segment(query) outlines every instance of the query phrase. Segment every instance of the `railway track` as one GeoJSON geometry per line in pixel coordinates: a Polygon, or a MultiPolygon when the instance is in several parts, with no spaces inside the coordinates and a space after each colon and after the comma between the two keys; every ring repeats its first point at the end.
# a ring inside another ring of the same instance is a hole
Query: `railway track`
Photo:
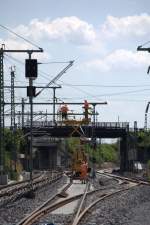
{"type": "MultiPolygon", "coordinates": [[[[24,180],[16,182],[10,183],[6,185],[1,185],[0,188],[0,193],[1,193],[10,188],[17,185],[24,183],[29,181],[29,179],[24,179],[24,180]]],[[[33,180],[40,178],[42,175],[43,177],[43,172],[35,175],[34,173],[33,176],[33,180]]]]}
{"type": "MultiPolygon", "coordinates": [[[[79,194],[72,197],[70,197],[64,200],[61,200],[57,202],[55,202],[51,204],[51,201],[57,196],[61,195],[63,191],[61,191],[54,196],[48,200],[41,206],[33,212],[28,216],[18,223],[17,225],[30,225],[37,221],[38,220],[43,216],[49,213],[51,213],[57,209],[58,209],[66,205],[83,197],[84,194],[79,194]]],[[[91,195],[91,194],[99,191],[98,188],[97,190],[91,191],[88,192],[87,195],[91,195]]],[[[71,186],[69,185],[68,185],[67,188],[71,186]]],[[[66,187],[65,190],[67,190],[66,187]]],[[[56,199],[58,200],[58,198],[56,199]]]]}
{"type": "Polygon", "coordinates": [[[126,191],[133,187],[137,185],[139,185],[139,183],[132,182],[130,181],[122,182],[121,183],[119,178],[112,178],[117,180],[118,183],[118,187],[116,191],[116,187],[110,189],[105,187],[96,189],[92,191],[89,191],[90,184],[89,182],[87,183],[85,188],[84,193],[72,196],[63,200],[58,200],[60,201],[51,203],[51,199],[49,200],[38,209],[32,213],[27,217],[19,223],[16,225],[31,225],[35,223],[35,221],[37,225],[40,219],[53,212],[57,209],[59,209],[73,201],[79,200],[79,204],[77,205],[77,209],[75,213],[73,213],[72,220],[69,224],[70,225],[77,225],[89,211],[90,210],[99,202],[106,198],[113,196],[111,195],[115,195],[118,193],[126,191]],[[90,197],[90,196],[95,195],[95,199],[94,201],[92,200],[88,200],[89,197],[92,199],[94,197],[90,197]]]}
{"type": "Polygon", "coordinates": [[[26,196],[29,191],[30,193],[31,187],[33,191],[47,184],[54,182],[60,178],[61,178],[62,174],[63,173],[57,173],[53,176],[49,176],[46,172],[45,174],[43,174],[34,178],[32,184],[32,188],[29,181],[30,180],[23,181],[9,185],[8,185],[4,187],[0,190],[0,206],[2,206],[10,202],[10,201],[14,201],[18,198],[22,196],[26,196]]]}
{"type": "Polygon", "coordinates": [[[150,187],[150,183],[148,182],[133,178],[130,178],[117,175],[109,174],[111,173],[106,172],[100,173],[102,172],[96,172],[104,176],[107,176],[116,179],[121,185],[125,183],[127,184],[128,183],[127,187],[124,187],[124,186],[120,189],[115,191],[111,191],[105,194],[94,201],[86,207],[85,208],[81,210],[81,206],[80,209],[80,211],[78,211],[74,220],[72,224],[70,225],[79,225],[81,221],[85,220],[84,219],[87,215],[89,212],[91,215],[91,212],[96,205],[105,199],[111,198],[112,197],[120,193],[126,192],[127,191],[131,189],[136,186],[141,185],[149,185],[150,187]],[[121,181],[123,182],[120,182],[121,181]]]}
{"type": "Polygon", "coordinates": [[[49,199],[45,202],[39,207],[26,217],[20,221],[20,222],[16,224],[19,225],[26,225],[33,224],[33,222],[34,222],[42,216],[49,212],[51,212],[67,203],[74,200],[71,199],[63,200],[59,202],[55,203],[53,203],[51,202],[57,201],[62,197],[64,197],[65,193],[66,190],[70,187],[72,183],[68,183],[70,184],[66,184],[61,190],[56,193],[49,199]]]}
{"type": "Polygon", "coordinates": [[[107,198],[111,198],[111,197],[120,193],[123,192],[127,191],[132,188],[138,185],[139,185],[139,183],[135,183],[129,182],[130,183],[125,183],[125,185],[122,184],[124,183],[118,183],[122,186],[119,189],[115,190],[116,189],[108,191],[107,191],[103,194],[98,197],[97,198],[96,200],[91,203],[85,205],[87,206],[83,206],[84,203],[82,203],[82,207],[81,205],[80,209],[76,215],[74,220],[72,224],[70,225],[79,225],[82,220],[84,220],[84,219],[88,213],[92,213],[90,212],[95,209],[92,208],[96,207],[96,204],[102,201],[107,198]]]}
{"type": "Polygon", "coordinates": [[[141,180],[142,179],[136,178],[131,178],[118,175],[107,172],[106,171],[102,172],[97,171],[97,174],[104,175],[105,177],[105,175],[115,179],[118,180],[116,179],[130,182],[140,183],[141,184],[150,186],[150,182],[141,180]]]}
{"type": "MultiPolygon", "coordinates": [[[[0,197],[2,197],[6,195],[10,195],[11,191],[12,193],[14,189],[14,191],[18,188],[19,190],[19,188],[27,185],[28,183],[29,185],[29,179],[26,180],[17,182],[2,186],[1,188],[0,186],[0,197]]],[[[44,176],[42,175],[40,175],[38,176],[33,179],[33,183],[34,183],[39,180],[43,178],[44,176]]]]}

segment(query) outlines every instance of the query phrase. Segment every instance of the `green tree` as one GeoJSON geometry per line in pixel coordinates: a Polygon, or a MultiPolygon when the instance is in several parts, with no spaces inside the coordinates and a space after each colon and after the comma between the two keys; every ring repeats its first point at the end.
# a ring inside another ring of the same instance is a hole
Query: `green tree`
{"type": "Polygon", "coordinates": [[[75,137],[70,137],[72,138],[69,138],[66,140],[67,146],[69,152],[72,153],[76,150],[77,146],[81,145],[80,144],[80,139],[75,137]]]}
{"type": "Polygon", "coordinates": [[[150,147],[150,132],[146,132],[143,131],[139,132],[138,131],[137,138],[137,143],[139,147],[150,147]]]}
{"type": "Polygon", "coordinates": [[[4,130],[4,148],[5,156],[4,154],[5,162],[5,169],[8,174],[10,174],[11,178],[13,178],[13,179],[17,177],[17,173],[13,171],[13,166],[14,157],[13,152],[15,149],[16,157],[16,161],[17,159],[17,155],[20,153],[24,153],[25,148],[26,144],[26,139],[25,141],[24,135],[22,131],[23,130],[17,129],[14,134],[10,129],[6,128],[4,130]]]}

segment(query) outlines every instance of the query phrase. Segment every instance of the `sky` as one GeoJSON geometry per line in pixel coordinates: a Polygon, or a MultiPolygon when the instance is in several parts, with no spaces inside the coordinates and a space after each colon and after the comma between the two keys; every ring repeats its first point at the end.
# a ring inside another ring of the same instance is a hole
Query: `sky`
{"type": "MultiPolygon", "coordinates": [[[[55,92],[59,102],[82,102],[86,99],[90,102],[100,102],[107,101],[108,105],[97,105],[96,110],[99,113],[98,120],[107,122],[130,122],[130,126],[133,127],[133,122],[137,121],[139,127],[144,127],[144,117],[146,105],[149,100],[150,88],[150,75],[147,74],[147,69],[150,63],[150,54],[147,52],[137,52],[137,46],[142,45],[145,47],[150,47],[150,43],[144,44],[150,40],[150,13],[149,15],[150,3],[148,0],[107,0],[103,1],[99,0],[78,0],[74,1],[68,0],[21,0],[15,0],[11,1],[5,0],[1,0],[0,39],[0,43],[5,45],[5,49],[37,49],[37,47],[30,44],[22,39],[17,37],[3,28],[2,26],[6,27],[44,49],[44,53],[34,54],[33,57],[43,64],[39,64],[39,72],[38,77],[34,82],[35,85],[45,85],[54,77],[66,66],[68,61],[75,60],[73,66],[56,82],[63,87],[55,92]],[[50,62],[66,62],[64,63],[48,63],[50,62]]],[[[5,69],[4,79],[6,84],[10,85],[10,67],[15,66],[16,70],[15,85],[27,85],[29,80],[25,79],[24,70],[24,61],[28,56],[24,54],[13,54],[6,54],[4,61],[5,69]]],[[[45,90],[33,101],[39,101],[52,102],[52,90],[45,90]]],[[[20,102],[22,97],[26,98],[26,91],[18,88],[15,92],[15,101],[20,102]]],[[[74,112],[82,112],[82,107],[70,106],[70,110],[74,110],[74,112]]],[[[5,96],[5,102],[10,102],[10,91],[6,89],[5,96]]],[[[34,107],[34,111],[41,111],[45,112],[46,106],[34,107]]],[[[52,113],[52,108],[48,105],[47,110],[52,113]]],[[[16,112],[22,109],[16,106],[16,112]]],[[[9,110],[8,105],[5,110],[9,110]]]]}

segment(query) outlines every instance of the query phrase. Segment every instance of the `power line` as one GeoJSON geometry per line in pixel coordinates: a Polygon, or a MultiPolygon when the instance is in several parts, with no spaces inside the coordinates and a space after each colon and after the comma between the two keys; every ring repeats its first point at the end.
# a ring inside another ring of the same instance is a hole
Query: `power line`
{"type": "Polygon", "coordinates": [[[141,45],[141,47],[146,45],[150,43],[150,41],[149,41],[145,42],[145,43],[141,45]]]}
{"type": "Polygon", "coordinates": [[[16,62],[22,65],[24,65],[24,63],[20,60],[19,60],[14,57],[10,55],[5,53],[5,57],[6,55],[9,59],[10,58],[16,62]]]}
{"type": "Polygon", "coordinates": [[[150,85],[144,85],[146,84],[140,85],[104,85],[90,84],[70,84],[65,82],[63,85],[65,86],[76,87],[97,87],[112,88],[125,88],[130,87],[128,88],[137,87],[149,87],[150,85]]]}
{"type": "Polygon", "coordinates": [[[99,95],[96,96],[109,96],[120,95],[125,94],[136,93],[141,92],[150,91],[150,89],[138,89],[140,90],[131,91],[119,92],[115,93],[111,93],[99,95]]]}
{"type": "MultiPolygon", "coordinates": [[[[77,90],[87,95],[89,95],[94,98],[101,96],[107,96],[114,95],[125,94],[137,92],[147,91],[149,89],[139,90],[131,91],[115,93],[99,95],[90,95],[92,94],[79,88],[77,87],[95,87],[112,88],[125,88],[129,87],[127,88],[142,87],[149,87],[150,85],[144,85],[146,84],[142,85],[100,85],[92,84],[94,85],[88,84],[75,84],[75,85],[64,82],[61,80],[59,81],[65,86],[67,86],[72,87],[72,88],[77,90]]],[[[45,73],[47,72],[41,71],[40,72],[41,76],[45,78],[46,80],[50,79],[48,78],[49,74],[45,73]],[[41,74],[42,72],[44,75],[41,74]]],[[[24,63],[19,60],[14,58],[15,57],[9,56],[7,53],[7,56],[20,63],[22,64],[24,63]]],[[[59,62],[61,63],[62,63],[64,62],[59,62]]],[[[58,62],[54,62],[57,63],[58,63],[58,62]]],[[[21,80],[20,82],[22,82],[21,80]]]]}
{"type": "MultiPolygon", "coordinates": [[[[94,97],[90,96],[93,98],[101,97],[102,95],[102,97],[109,96],[121,95],[125,94],[136,93],[141,92],[150,91],[150,89],[139,89],[141,90],[130,91],[122,92],[110,93],[98,95],[92,96],[94,97]]],[[[78,97],[73,98],[75,97],[69,97],[71,98],[67,97],[62,97],[65,99],[78,99],[76,98],[78,97]]],[[[83,99],[83,97],[79,97],[81,98],[78,98],[79,99],[83,99]]]]}
{"type": "MultiPolygon", "coordinates": [[[[144,87],[149,87],[150,85],[142,84],[144,85],[105,85],[89,84],[71,84],[64,82],[60,80],[61,83],[65,86],[67,86],[77,90],[89,96],[91,96],[91,97],[96,99],[97,97],[104,96],[110,96],[126,94],[133,93],[148,91],[150,90],[148,89],[143,89],[123,92],[113,93],[108,93],[100,95],[93,95],[90,93],[79,88],[80,87],[95,87],[112,88],[127,88],[144,87]]],[[[40,72],[41,76],[45,78],[47,81],[49,78],[49,74],[45,73],[47,72],[40,71],[40,72]],[[42,72],[44,75],[41,74],[42,72]]],[[[11,56],[7,55],[7,56],[20,63],[22,64],[24,63],[19,60],[18,60],[11,56]]],[[[59,63],[59,62],[55,62],[55,63],[59,63]]],[[[84,97],[80,98],[80,99],[84,99],[82,98],[84,97]]],[[[60,63],[64,63],[62,62],[60,62],[60,63]]],[[[20,81],[15,81],[18,82],[20,81]]],[[[72,99],[74,98],[69,98],[72,99]]],[[[20,82],[22,82],[21,80],[20,82]]],[[[64,98],[65,100],[65,97],[64,98]]]]}
{"type": "Polygon", "coordinates": [[[25,38],[19,34],[17,34],[17,33],[13,31],[9,28],[1,24],[0,23],[0,27],[1,27],[6,30],[18,37],[23,40],[35,47],[39,49],[41,49],[38,45],[29,40],[25,38]]]}

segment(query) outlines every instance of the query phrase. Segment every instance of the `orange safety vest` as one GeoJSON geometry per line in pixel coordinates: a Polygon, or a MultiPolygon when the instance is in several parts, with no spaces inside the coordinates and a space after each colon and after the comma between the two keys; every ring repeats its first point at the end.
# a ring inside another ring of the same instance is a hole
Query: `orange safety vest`
{"type": "Polygon", "coordinates": [[[81,176],[80,174],[81,178],[81,179],[85,179],[87,176],[87,171],[88,167],[87,169],[87,164],[85,163],[81,165],[81,176]]]}
{"type": "Polygon", "coordinates": [[[84,107],[85,109],[89,109],[89,104],[86,99],[84,102],[84,107]]]}
{"type": "Polygon", "coordinates": [[[64,105],[64,106],[61,107],[60,110],[62,113],[67,113],[69,109],[68,108],[68,107],[64,105]]]}

